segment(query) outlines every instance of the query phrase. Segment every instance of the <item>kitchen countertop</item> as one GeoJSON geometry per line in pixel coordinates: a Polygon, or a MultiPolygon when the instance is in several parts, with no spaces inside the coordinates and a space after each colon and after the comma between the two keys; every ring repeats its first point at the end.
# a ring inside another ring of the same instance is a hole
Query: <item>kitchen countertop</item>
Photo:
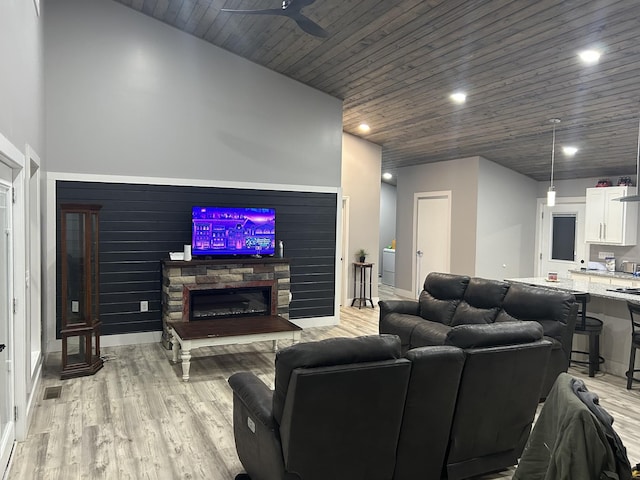
{"type": "Polygon", "coordinates": [[[576,269],[574,270],[569,270],[569,272],[573,274],[590,275],[616,278],[634,280],[632,279],[636,279],[640,280],[640,277],[634,277],[634,275],[630,273],[623,272],[617,271],[612,272],[600,270],[580,270],[576,269]]]}
{"type": "MultiPolygon", "coordinates": [[[[505,279],[506,282],[520,283],[573,292],[586,292],[593,296],[612,300],[625,301],[629,300],[640,304],[640,295],[614,292],[607,290],[616,288],[616,285],[611,285],[589,282],[587,279],[561,278],[554,282],[550,281],[543,277],[530,277],[528,278],[517,278],[505,279]]],[[[623,272],[600,272],[607,273],[611,276],[615,276],[615,273],[623,274],[623,272]]],[[[636,278],[629,274],[624,274],[628,276],[622,278],[636,278]]]]}

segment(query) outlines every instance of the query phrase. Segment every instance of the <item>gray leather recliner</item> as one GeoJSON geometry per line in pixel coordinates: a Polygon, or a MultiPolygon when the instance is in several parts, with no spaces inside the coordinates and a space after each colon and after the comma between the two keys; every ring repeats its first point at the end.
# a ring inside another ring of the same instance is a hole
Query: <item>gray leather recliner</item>
{"type": "Polygon", "coordinates": [[[389,480],[393,475],[397,445],[411,369],[411,361],[401,357],[399,338],[391,335],[352,338],[338,338],[294,345],[279,351],[276,357],[275,390],[271,390],[252,373],[237,373],[228,379],[233,392],[234,410],[233,417],[236,448],[247,475],[236,477],[257,480],[351,480],[356,479],[389,480]]]}

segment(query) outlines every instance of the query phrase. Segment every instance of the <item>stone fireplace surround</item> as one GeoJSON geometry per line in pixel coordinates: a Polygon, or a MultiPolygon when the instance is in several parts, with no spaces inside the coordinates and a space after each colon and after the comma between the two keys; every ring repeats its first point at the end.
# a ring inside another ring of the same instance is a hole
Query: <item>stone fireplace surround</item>
{"type": "Polygon", "coordinates": [[[182,261],[162,260],[162,312],[163,326],[162,343],[165,348],[171,348],[167,327],[167,321],[176,322],[188,321],[189,306],[185,304],[184,298],[189,298],[189,291],[194,290],[264,286],[271,286],[271,294],[272,312],[285,318],[289,319],[290,283],[289,259],[267,257],[262,258],[220,259],[182,261]]]}

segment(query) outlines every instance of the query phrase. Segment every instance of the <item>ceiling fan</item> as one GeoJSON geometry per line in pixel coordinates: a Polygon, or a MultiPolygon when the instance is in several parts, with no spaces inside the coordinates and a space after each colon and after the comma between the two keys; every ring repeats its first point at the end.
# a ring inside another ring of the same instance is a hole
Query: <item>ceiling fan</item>
{"type": "Polygon", "coordinates": [[[293,19],[302,30],[311,35],[318,37],[326,37],[330,34],[316,23],[301,13],[302,9],[314,3],[317,0],[283,0],[280,9],[245,10],[225,9],[221,9],[222,12],[241,14],[264,15],[271,15],[284,16],[293,19]]]}

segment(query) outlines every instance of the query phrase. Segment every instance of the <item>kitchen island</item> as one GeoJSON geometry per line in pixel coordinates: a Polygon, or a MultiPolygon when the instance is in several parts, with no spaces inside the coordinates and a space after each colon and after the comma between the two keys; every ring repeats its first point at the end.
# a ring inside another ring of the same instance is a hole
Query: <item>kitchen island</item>
{"type": "MultiPolygon", "coordinates": [[[[640,279],[635,278],[628,274],[629,278],[623,278],[624,282],[603,283],[603,279],[592,280],[595,276],[576,274],[569,278],[561,278],[553,282],[541,277],[505,279],[509,282],[521,283],[572,292],[586,292],[590,294],[591,300],[587,305],[587,314],[603,320],[603,329],[600,339],[600,353],[606,362],[600,366],[600,370],[624,378],[628,367],[630,347],[631,325],[627,304],[628,301],[640,304],[640,295],[618,292],[613,289],[635,287],[636,281],[640,287],[640,279]]],[[[573,350],[587,350],[587,336],[575,335],[573,350]]],[[[615,278],[616,274],[609,274],[608,278],[615,278]]]]}

